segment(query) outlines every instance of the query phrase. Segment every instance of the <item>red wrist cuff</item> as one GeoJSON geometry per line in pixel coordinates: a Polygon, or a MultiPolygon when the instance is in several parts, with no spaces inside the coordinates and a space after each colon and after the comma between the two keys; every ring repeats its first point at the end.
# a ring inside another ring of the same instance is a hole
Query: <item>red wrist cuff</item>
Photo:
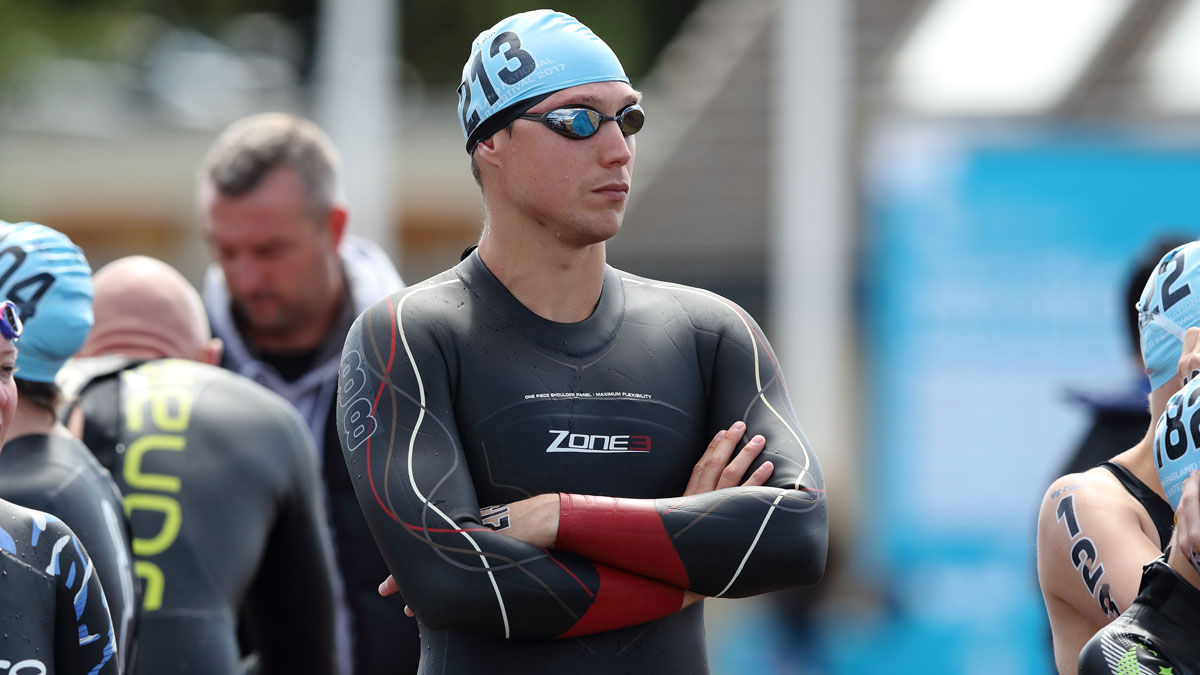
{"type": "Polygon", "coordinates": [[[602,565],[596,565],[600,580],[599,589],[587,611],[573,627],[557,637],[562,638],[581,636],[641,624],[673,613],[681,609],[684,594],[682,589],[602,565]]]}
{"type": "Polygon", "coordinates": [[[595,562],[653,578],[684,589],[689,587],[688,574],[667,532],[653,500],[617,498],[561,493],[559,521],[556,548],[577,553],[595,562]]]}

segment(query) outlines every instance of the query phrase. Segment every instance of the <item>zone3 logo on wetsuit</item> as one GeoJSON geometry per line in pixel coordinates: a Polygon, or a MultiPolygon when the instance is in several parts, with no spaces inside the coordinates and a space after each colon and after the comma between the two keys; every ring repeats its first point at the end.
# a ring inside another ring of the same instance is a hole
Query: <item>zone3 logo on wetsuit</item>
{"type": "Polygon", "coordinates": [[[652,445],[650,436],[621,434],[617,435],[605,435],[574,433],[568,430],[557,430],[552,429],[549,433],[555,437],[546,448],[546,452],[578,452],[582,453],[605,452],[650,452],[652,445]]]}

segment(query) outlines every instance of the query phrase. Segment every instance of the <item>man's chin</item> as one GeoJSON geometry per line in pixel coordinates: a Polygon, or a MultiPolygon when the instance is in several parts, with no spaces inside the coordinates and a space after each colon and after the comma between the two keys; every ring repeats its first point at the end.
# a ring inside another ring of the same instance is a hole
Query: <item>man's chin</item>
{"type": "Polygon", "coordinates": [[[260,303],[239,303],[237,307],[239,322],[255,334],[263,334],[270,335],[282,333],[288,331],[289,323],[284,318],[277,303],[258,302],[260,303]]]}

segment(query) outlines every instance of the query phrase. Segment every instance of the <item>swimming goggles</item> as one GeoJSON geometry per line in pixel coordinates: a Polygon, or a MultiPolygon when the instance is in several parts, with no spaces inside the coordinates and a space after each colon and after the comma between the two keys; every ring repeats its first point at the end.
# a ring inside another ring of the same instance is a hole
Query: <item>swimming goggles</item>
{"type": "Polygon", "coordinates": [[[1150,323],[1156,323],[1166,332],[1182,342],[1185,338],[1186,330],[1163,313],[1159,311],[1146,311],[1138,310],[1139,328],[1143,328],[1150,323]]]}
{"type": "Polygon", "coordinates": [[[0,303],[0,334],[9,340],[15,340],[20,337],[23,330],[23,325],[15,304],[11,301],[4,301],[0,303]]]}
{"type": "Polygon", "coordinates": [[[645,117],[642,107],[636,103],[623,108],[616,116],[605,115],[589,108],[567,107],[554,109],[543,113],[528,113],[519,115],[519,119],[524,119],[538,121],[552,130],[568,138],[579,140],[587,138],[595,134],[603,122],[616,121],[623,135],[628,136],[635,134],[643,128],[645,117]]]}

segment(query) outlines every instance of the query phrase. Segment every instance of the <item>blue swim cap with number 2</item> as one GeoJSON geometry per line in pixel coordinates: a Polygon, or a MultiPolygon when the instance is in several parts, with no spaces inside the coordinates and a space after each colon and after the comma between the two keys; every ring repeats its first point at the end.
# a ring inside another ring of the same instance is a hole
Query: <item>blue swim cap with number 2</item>
{"type": "Polygon", "coordinates": [[[1150,381],[1152,390],[1156,390],[1176,377],[1185,332],[1189,327],[1200,326],[1200,242],[1192,242],[1173,249],[1164,256],[1148,280],[1137,306],[1141,348],[1146,374],[1150,381]]]}
{"type": "Polygon", "coordinates": [[[571,16],[549,10],[538,10],[512,15],[477,36],[463,70],[458,92],[459,121],[470,153],[478,142],[498,130],[485,123],[497,113],[516,103],[578,85],[609,81],[629,82],[618,59],[611,49],[587,27],[571,16]]]}

